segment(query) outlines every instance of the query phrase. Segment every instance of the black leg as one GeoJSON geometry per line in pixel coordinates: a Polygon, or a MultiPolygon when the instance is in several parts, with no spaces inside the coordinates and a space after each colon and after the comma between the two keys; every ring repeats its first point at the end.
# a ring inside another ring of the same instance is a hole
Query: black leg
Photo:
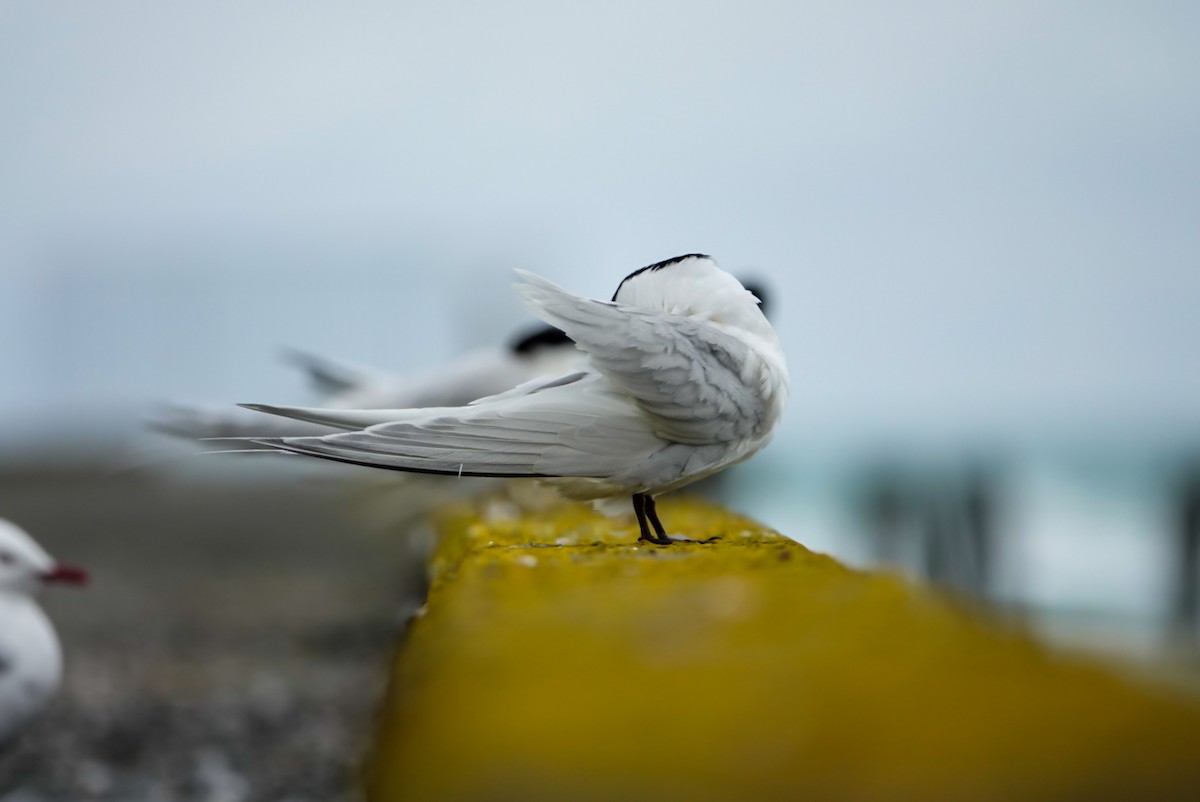
{"type": "Polygon", "coordinates": [[[645,496],[645,512],[648,519],[660,541],[671,542],[657,514],[655,500],[650,496],[645,496]]]}
{"type": "Polygon", "coordinates": [[[659,545],[669,545],[673,542],[666,536],[654,510],[654,502],[650,497],[644,494],[634,494],[632,498],[634,510],[637,517],[640,530],[639,541],[645,541],[659,545]],[[653,535],[647,522],[648,517],[653,523],[655,531],[653,535]]]}
{"type": "Polygon", "coordinates": [[[645,496],[635,493],[632,497],[633,508],[637,519],[640,531],[639,541],[652,541],[651,534],[647,522],[644,507],[645,496]]]}
{"type": "Polygon", "coordinates": [[[666,534],[664,527],[657,515],[656,504],[652,496],[644,495],[645,514],[653,527],[658,539],[650,541],[664,545],[676,542],[693,542],[707,544],[720,540],[720,536],[715,536],[702,540],[694,540],[687,538],[681,538],[673,539],[666,534]]]}

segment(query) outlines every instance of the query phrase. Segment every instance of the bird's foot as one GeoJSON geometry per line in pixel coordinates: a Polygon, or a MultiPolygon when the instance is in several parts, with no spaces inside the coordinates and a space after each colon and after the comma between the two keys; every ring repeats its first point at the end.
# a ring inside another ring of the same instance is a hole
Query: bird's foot
{"type": "Polygon", "coordinates": [[[643,535],[638,538],[639,543],[643,541],[649,543],[656,545],[671,545],[675,542],[672,538],[668,536],[661,538],[652,537],[645,535],[643,535]]]}
{"type": "Polygon", "coordinates": [[[666,538],[671,542],[687,543],[704,544],[711,544],[721,539],[721,536],[713,536],[702,539],[695,539],[680,535],[670,535],[666,538]]]}

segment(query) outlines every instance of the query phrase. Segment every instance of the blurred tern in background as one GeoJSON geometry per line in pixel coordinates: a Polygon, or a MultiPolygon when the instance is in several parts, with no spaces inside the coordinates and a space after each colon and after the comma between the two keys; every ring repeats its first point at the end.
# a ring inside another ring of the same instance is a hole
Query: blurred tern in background
{"type": "Polygon", "coordinates": [[[690,254],[647,266],[625,277],[608,303],[579,297],[538,276],[520,270],[516,294],[533,314],[567,335],[585,355],[578,370],[552,378],[540,378],[466,405],[408,409],[360,410],[242,405],[249,409],[348,431],[324,436],[252,438],[252,442],[277,450],[359,465],[428,474],[542,479],[571,499],[602,501],[631,496],[642,539],[662,546],[673,542],[658,519],[654,497],[714,474],[753,455],[770,440],[788,395],[788,374],[779,339],[760,309],[757,298],[707,256],[690,254]]]}
{"type": "MultiPolygon", "coordinates": [[[[504,346],[480,349],[468,353],[439,370],[416,376],[405,376],[295,350],[285,352],[285,359],[305,372],[326,407],[350,409],[375,409],[465,405],[476,399],[505,391],[529,380],[566,371],[579,359],[579,351],[563,332],[547,325],[520,333],[504,346]]],[[[213,408],[196,405],[172,404],[161,406],[151,425],[162,431],[188,439],[264,436],[283,437],[330,433],[333,427],[286,418],[265,419],[260,415],[226,407],[213,408]]]]}
{"type": "Polygon", "coordinates": [[[79,584],[86,582],[86,574],[81,570],[57,563],[21,529],[9,522],[0,519],[0,748],[10,741],[44,708],[59,686],[62,674],[61,647],[53,626],[34,599],[44,584],[57,582],[79,584]]]}

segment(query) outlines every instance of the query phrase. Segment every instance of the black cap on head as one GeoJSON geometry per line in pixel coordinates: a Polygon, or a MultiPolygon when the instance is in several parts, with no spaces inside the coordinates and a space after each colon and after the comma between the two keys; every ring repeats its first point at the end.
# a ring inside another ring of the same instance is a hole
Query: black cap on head
{"type": "Polygon", "coordinates": [[[619,293],[621,288],[626,282],[643,273],[657,271],[686,260],[694,258],[711,259],[708,255],[696,253],[690,253],[665,260],[640,268],[627,275],[620,283],[615,291],[611,300],[614,301],[619,293]]]}

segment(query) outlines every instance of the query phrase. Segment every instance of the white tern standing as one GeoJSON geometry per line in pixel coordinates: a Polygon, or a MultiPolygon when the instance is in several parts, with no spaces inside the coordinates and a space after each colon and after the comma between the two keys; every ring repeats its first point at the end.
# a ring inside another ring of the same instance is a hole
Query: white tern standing
{"type": "Polygon", "coordinates": [[[403,471],[464,476],[543,478],[570,499],[601,500],[631,496],[642,540],[661,545],[672,543],[656,513],[654,497],[718,472],[753,455],[771,439],[788,395],[788,374],[779,339],[751,293],[706,255],[690,254],[647,266],[625,277],[609,302],[585,299],[529,272],[518,271],[517,296],[534,315],[565,333],[585,355],[580,370],[552,378],[537,379],[465,406],[383,410],[354,410],[242,405],[252,409],[349,431],[314,437],[255,438],[253,442],[278,450],[343,462],[403,471]]]}
{"type": "Polygon", "coordinates": [[[12,739],[40,712],[58,688],[62,672],[61,647],[52,625],[34,599],[44,583],[61,582],[78,584],[86,581],[86,574],[81,570],[57,563],[21,529],[9,522],[0,519],[0,746],[12,739]]]}

